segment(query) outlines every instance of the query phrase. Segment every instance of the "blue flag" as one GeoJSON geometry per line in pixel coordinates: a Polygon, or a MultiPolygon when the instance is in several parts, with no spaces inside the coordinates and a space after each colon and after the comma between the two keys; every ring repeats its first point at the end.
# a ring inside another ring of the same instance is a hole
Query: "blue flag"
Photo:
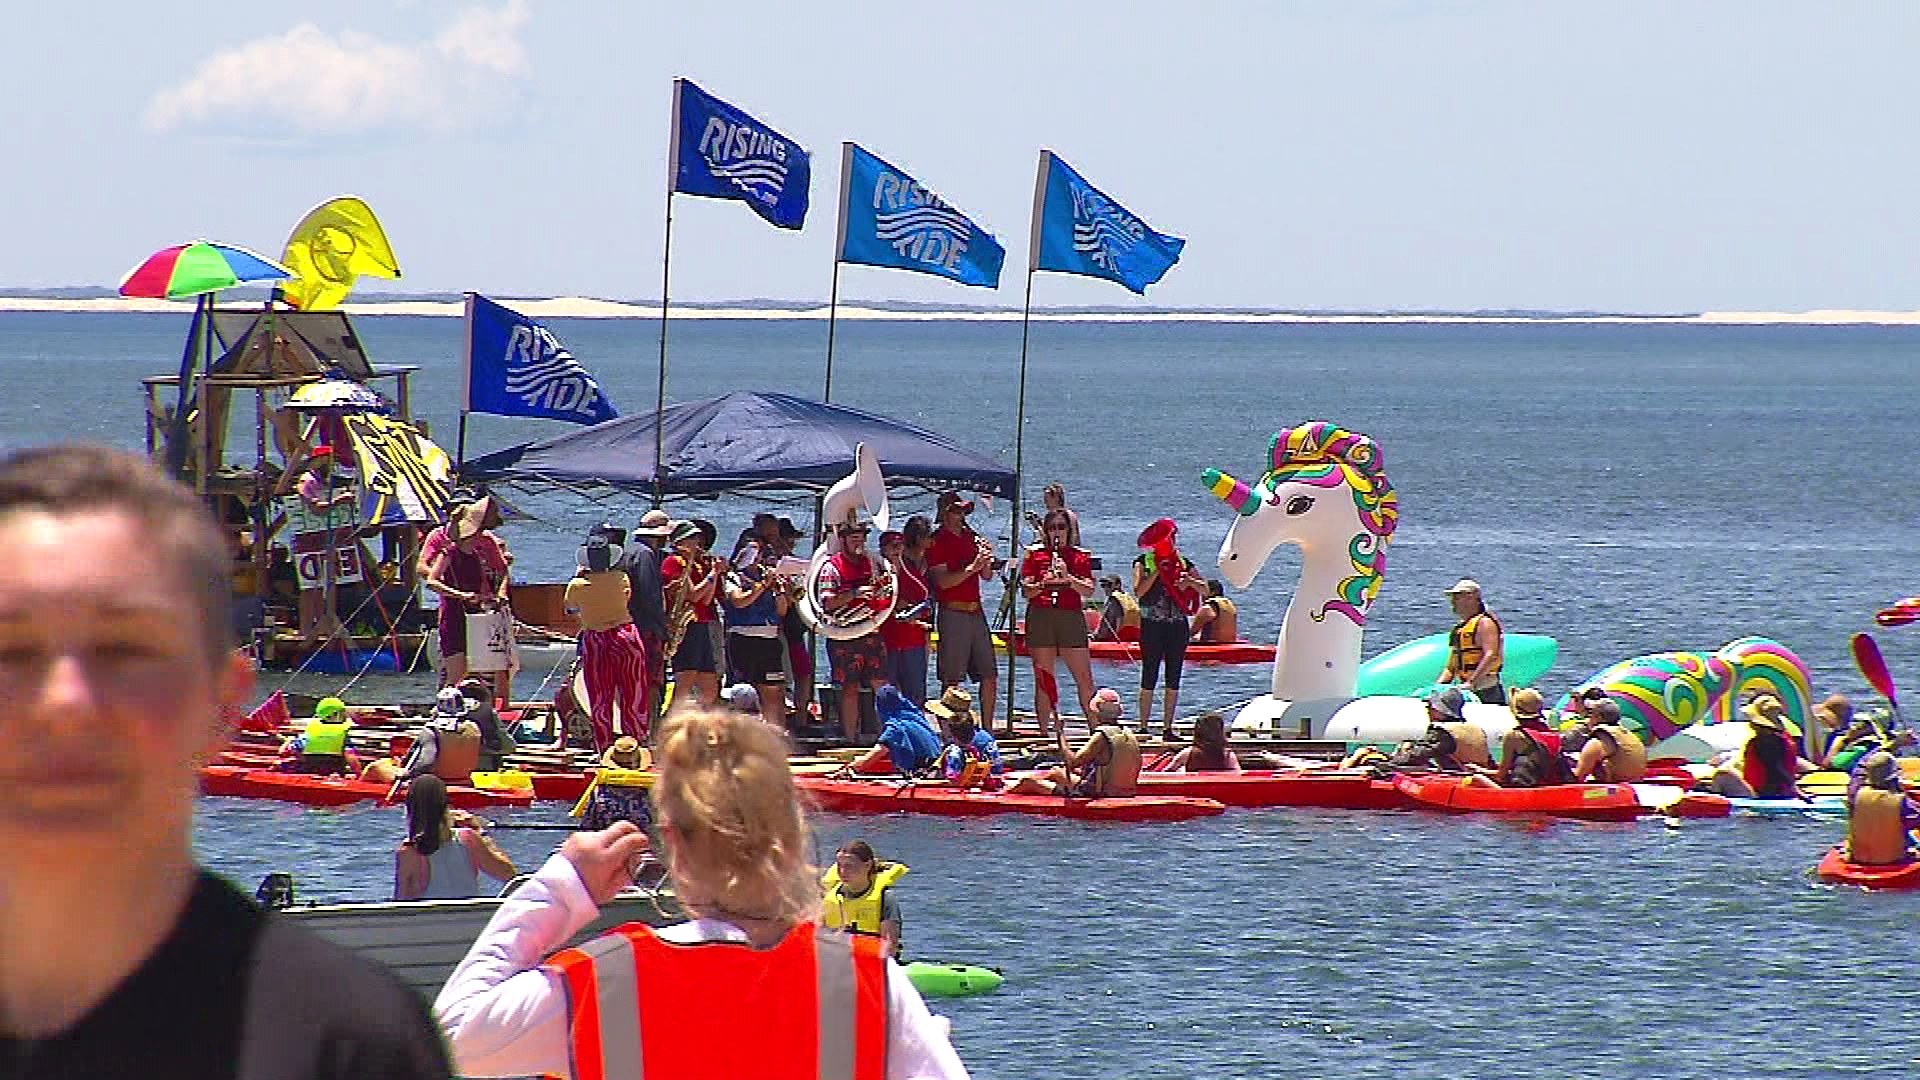
{"type": "Polygon", "coordinates": [[[478,294],[467,294],[468,366],[466,412],[549,418],[591,425],[619,416],[594,379],[545,326],[478,294]]]}
{"type": "Polygon", "coordinates": [[[810,177],[809,156],[797,143],[729,104],[706,93],[686,79],[675,80],[670,175],[672,192],[745,202],[760,217],[779,228],[801,229],[807,212],[810,177]]]}
{"type": "Polygon", "coordinates": [[[1091,185],[1051,152],[1042,150],[1037,181],[1030,268],[1110,279],[1141,295],[1177,262],[1186,240],[1156,232],[1135,215],[1091,185]]]}
{"type": "Polygon", "coordinates": [[[916,271],[942,276],[967,285],[997,287],[1005,253],[1000,243],[950,204],[895,167],[850,142],[843,144],[841,217],[838,258],[844,262],[916,271]]]}

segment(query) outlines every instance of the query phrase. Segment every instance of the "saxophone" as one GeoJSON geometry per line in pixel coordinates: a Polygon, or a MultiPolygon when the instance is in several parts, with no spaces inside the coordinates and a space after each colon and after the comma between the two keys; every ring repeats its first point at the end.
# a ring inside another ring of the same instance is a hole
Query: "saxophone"
{"type": "Polygon", "coordinates": [[[697,611],[692,599],[693,590],[690,583],[694,577],[705,577],[711,567],[711,556],[700,555],[689,561],[686,574],[681,579],[668,614],[664,653],[670,659],[677,653],[688,629],[695,621],[697,611]]]}

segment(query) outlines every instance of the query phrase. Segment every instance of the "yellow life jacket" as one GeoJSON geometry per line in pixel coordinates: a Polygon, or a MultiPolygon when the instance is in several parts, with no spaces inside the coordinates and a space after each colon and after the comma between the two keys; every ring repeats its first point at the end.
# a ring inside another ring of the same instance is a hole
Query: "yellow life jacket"
{"type": "Polygon", "coordinates": [[[1214,619],[1209,622],[1203,632],[1203,639],[1210,642],[1233,642],[1239,640],[1237,625],[1237,607],[1233,601],[1224,596],[1209,597],[1206,603],[1214,608],[1216,613],[1214,619]]]}
{"type": "MultiPolygon", "coordinates": [[[[1450,635],[1451,670],[1459,678],[1466,679],[1476,670],[1484,657],[1484,650],[1478,645],[1477,632],[1482,619],[1492,622],[1497,631],[1501,628],[1498,619],[1484,610],[1458,623],[1450,635]]],[[[1502,656],[1488,672],[1487,676],[1497,676],[1503,667],[1504,655],[1502,650],[1502,656]]]]}
{"type": "Polygon", "coordinates": [[[1645,746],[1641,739],[1625,727],[1613,725],[1603,725],[1595,729],[1596,733],[1605,732],[1612,748],[1608,756],[1606,781],[1612,783],[1631,783],[1641,780],[1647,773],[1647,754],[1645,746]]]}
{"type": "Polygon", "coordinates": [[[1901,793],[1863,786],[1854,796],[1849,819],[1847,845],[1849,861],[1865,865],[1889,865],[1904,862],[1908,857],[1908,840],[1901,813],[1905,797],[1901,793]]]}
{"type": "Polygon", "coordinates": [[[1457,763],[1485,766],[1492,765],[1488,738],[1485,731],[1475,724],[1463,722],[1450,722],[1438,725],[1453,737],[1456,746],[1452,756],[1457,763]]]}
{"type": "Polygon", "coordinates": [[[303,732],[303,753],[308,756],[339,756],[344,754],[349,730],[352,725],[350,717],[336,722],[329,722],[316,717],[308,721],[303,732]]]}
{"type": "Polygon", "coordinates": [[[881,912],[884,891],[908,872],[908,867],[901,863],[877,862],[869,888],[859,896],[843,895],[837,867],[829,867],[822,879],[826,889],[823,905],[823,924],[831,928],[876,935],[881,932],[881,912]]]}
{"type": "Polygon", "coordinates": [[[1122,613],[1120,624],[1116,631],[1127,628],[1138,630],[1141,621],[1138,601],[1131,593],[1116,590],[1110,596],[1119,603],[1122,613]]]}
{"type": "Polygon", "coordinates": [[[1142,756],[1137,737],[1130,729],[1117,725],[1096,727],[1096,733],[1104,733],[1109,749],[1107,761],[1095,767],[1093,787],[1096,797],[1123,797],[1135,794],[1142,763],[1142,756]]]}

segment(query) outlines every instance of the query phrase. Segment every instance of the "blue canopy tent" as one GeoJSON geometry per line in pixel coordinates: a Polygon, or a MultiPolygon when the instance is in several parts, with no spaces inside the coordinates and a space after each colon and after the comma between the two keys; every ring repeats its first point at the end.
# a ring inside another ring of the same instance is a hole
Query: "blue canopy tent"
{"type": "Polygon", "coordinates": [[[930,491],[959,490],[1011,497],[1016,473],[991,458],[965,449],[940,434],[856,409],[774,393],[738,392],[666,408],[657,429],[653,413],[622,417],[546,439],[503,449],[462,464],[458,473],[464,482],[583,488],[603,486],[639,493],[669,496],[706,496],[745,491],[824,491],[852,471],[856,444],[864,442],[874,451],[890,487],[916,487],[930,491]],[[665,467],[656,478],[656,438],[665,467]]]}

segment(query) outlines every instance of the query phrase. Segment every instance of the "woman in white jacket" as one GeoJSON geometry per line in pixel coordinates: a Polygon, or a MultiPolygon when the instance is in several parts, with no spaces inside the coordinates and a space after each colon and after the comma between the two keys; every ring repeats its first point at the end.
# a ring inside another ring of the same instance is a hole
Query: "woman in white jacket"
{"type": "Polygon", "coordinates": [[[631,881],[631,870],[651,848],[647,836],[628,822],[597,833],[578,833],[502,906],[443,989],[434,1006],[462,1076],[553,1075],[578,1080],[843,1076],[855,1080],[965,1080],[966,1071],[948,1040],[945,1021],[933,1017],[900,968],[867,940],[817,928],[820,899],[817,874],[807,863],[808,835],[786,760],[785,736],[756,718],[719,710],[685,709],[668,716],[658,737],[654,796],[658,830],[677,896],[693,919],[655,931],[633,923],[576,948],[554,952],[597,915],[597,907],[631,881]]]}

